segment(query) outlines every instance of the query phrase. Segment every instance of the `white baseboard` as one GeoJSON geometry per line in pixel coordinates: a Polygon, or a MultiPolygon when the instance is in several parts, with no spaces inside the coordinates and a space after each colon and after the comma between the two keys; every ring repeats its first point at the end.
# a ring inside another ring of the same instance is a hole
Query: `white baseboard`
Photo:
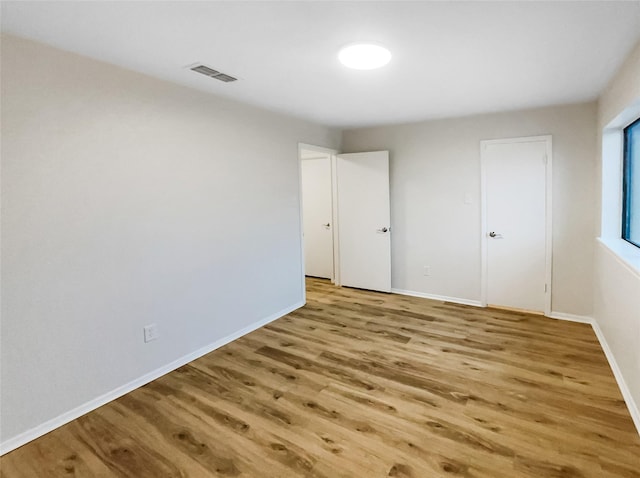
{"type": "Polygon", "coordinates": [[[482,307],[481,301],[444,296],[437,295],[413,291],[392,288],[390,292],[397,294],[429,299],[460,304],[465,305],[469,305],[478,307],[482,307]]]}
{"type": "Polygon", "coordinates": [[[178,368],[215,350],[303,306],[304,300],[250,325],[178,359],[168,364],[158,368],[132,381],[85,403],[75,408],[5,441],[0,444],[0,456],[5,454],[57,428],[86,414],[178,368]]]}
{"type": "Polygon", "coordinates": [[[582,323],[591,324],[593,323],[593,318],[588,316],[584,316],[573,314],[552,311],[547,317],[555,319],[582,323]]]}
{"type": "Polygon", "coordinates": [[[596,320],[593,320],[591,324],[608,361],[628,409],[634,424],[640,436],[640,411],[624,379],[624,377],[616,361],[613,353],[609,346],[603,333],[596,320]]]}

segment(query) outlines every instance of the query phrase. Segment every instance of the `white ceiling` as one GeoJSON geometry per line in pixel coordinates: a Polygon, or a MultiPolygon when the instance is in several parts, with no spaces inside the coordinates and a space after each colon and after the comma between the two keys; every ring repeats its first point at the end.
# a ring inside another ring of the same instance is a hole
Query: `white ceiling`
{"type": "Polygon", "coordinates": [[[131,2],[2,2],[2,30],[180,84],[336,127],[348,127],[395,123],[591,100],[595,99],[640,37],[640,1],[626,2],[310,2],[173,2],[153,1],[131,2]],[[394,55],[390,64],[381,70],[367,71],[346,70],[335,57],[340,46],[356,41],[375,41],[388,47],[394,55]],[[184,67],[199,61],[240,79],[227,84],[194,73],[184,67]]]}

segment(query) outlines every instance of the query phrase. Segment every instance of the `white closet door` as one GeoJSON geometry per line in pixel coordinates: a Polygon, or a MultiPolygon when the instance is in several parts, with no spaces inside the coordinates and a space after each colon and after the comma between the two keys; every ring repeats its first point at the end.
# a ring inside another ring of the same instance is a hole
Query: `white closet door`
{"type": "Polygon", "coordinates": [[[341,285],[379,291],[389,292],[391,288],[390,207],[389,184],[389,151],[372,152],[338,155],[337,160],[338,217],[339,227],[340,275],[341,285]]]}
{"type": "Polygon", "coordinates": [[[483,145],[482,162],[484,179],[486,262],[486,304],[540,312],[544,312],[547,292],[547,167],[547,141],[543,139],[526,141],[487,142],[483,145]]]}
{"type": "Polygon", "coordinates": [[[332,279],[333,271],[332,203],[332,184],[331,163],[330,156],[316,159],[302,159],[301,164],[303,215],[303,223],[305,262],[305,275],[322,278],[332,279]]]}

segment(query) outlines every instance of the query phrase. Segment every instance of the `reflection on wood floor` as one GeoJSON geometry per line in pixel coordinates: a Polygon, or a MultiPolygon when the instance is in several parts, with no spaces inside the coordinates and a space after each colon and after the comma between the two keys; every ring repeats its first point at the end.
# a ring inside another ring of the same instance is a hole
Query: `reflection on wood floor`
{"type": "Polygon", "coordinates": [[[481,477],[494,478],[535,477],[640,477],[640,442],[611,371],[590,326],[519,313],[470,307],[415,298],[334,287],[327,281],[309,279],[307,306],[68,424],[2,458],[2,477],[263,477],[481,477]]]}

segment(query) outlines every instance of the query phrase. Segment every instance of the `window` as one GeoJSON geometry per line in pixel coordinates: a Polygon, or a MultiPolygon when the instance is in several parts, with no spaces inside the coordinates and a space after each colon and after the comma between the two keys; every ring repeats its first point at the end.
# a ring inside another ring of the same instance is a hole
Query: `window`
{"type": "Polygon", "coordinates": [[[622,230],[622,238],[640,248],[640,118],[639,118],[624,129],[623,191],[622,230]]]}

